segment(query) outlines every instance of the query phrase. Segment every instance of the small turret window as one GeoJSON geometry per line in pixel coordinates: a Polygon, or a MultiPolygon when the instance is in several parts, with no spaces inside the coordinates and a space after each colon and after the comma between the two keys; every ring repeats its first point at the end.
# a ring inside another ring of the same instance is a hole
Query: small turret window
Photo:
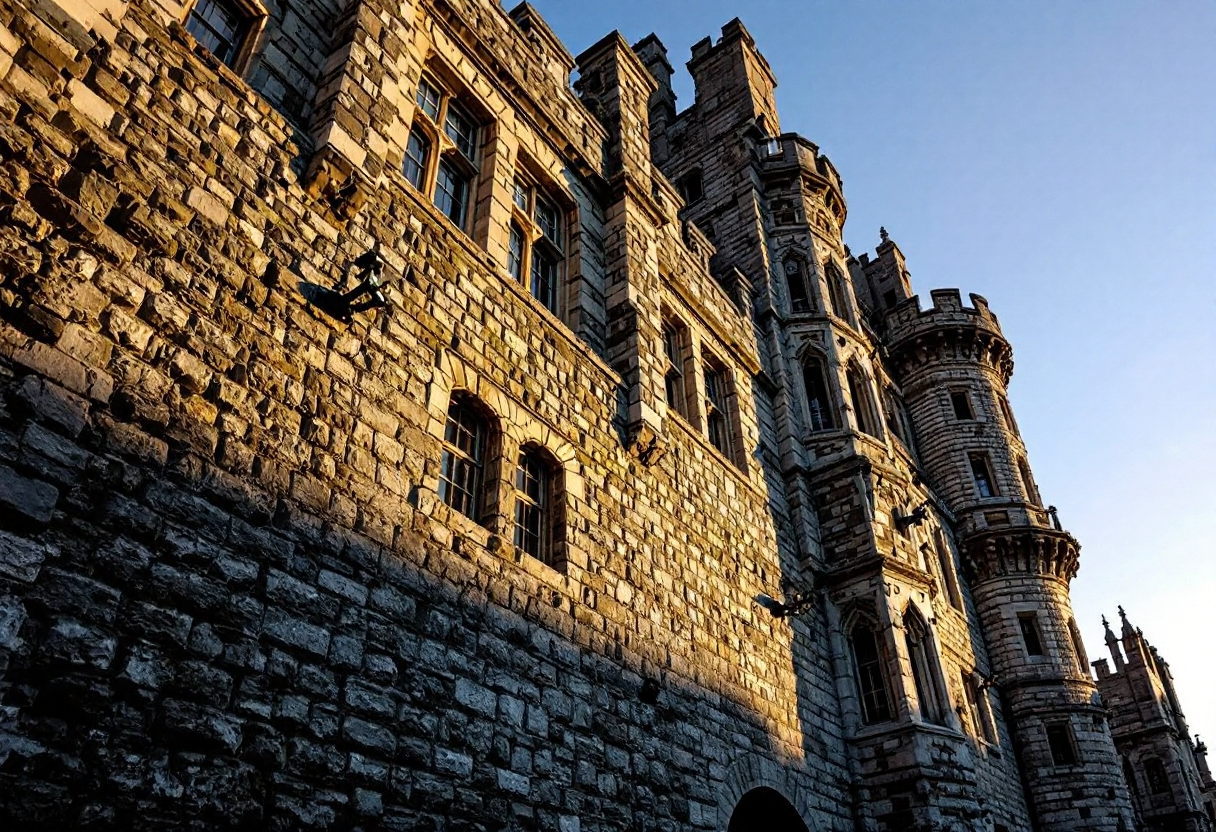
{"type": "Polygon", "coordinates": [[[1046,733],[1053,764],[1057,766],[1072,765],[1078,763],[1078,757],[1075,742],[1071,728],[1067,723],[1057,723],[1046,726],[1046,733]]]}
{"type": "Polygon", "coordinates": [[[1164,766],[1161,760],[1157,758],[1147,758],[1144,763],[1145,778],[1152,794],[1160,794],[1169,792],[1169,783],[1164,766]]]}
{"type": "Polygon", "coordinates": [[[1044,652],[1037,619],[1037,615],[1033,612],[1018,614],[1019,625],[1023,638],[1028,656],[1043,656],[1044,652]]]}
{"type": "Polygon", "coordinates": [[[998,496],[988,459],[985,454],[970,454],[969,461],[978,496],[982,498],[988,498],[998,496]]]}
{"type": "Polygon", "coordinates": [[[960,390],[950,392],[950,400],[955,418],[959,420],[970,421],[975,419],[974,412],[971,404],[969,392],[960,390]]]}

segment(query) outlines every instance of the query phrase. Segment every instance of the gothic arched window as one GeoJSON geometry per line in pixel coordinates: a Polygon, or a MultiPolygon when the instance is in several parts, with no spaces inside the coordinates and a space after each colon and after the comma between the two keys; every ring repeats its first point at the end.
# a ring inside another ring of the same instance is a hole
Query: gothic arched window
{"type": "Polygon", "coordinates": [[[909,607],[903,617],[905,637],[917,698],[922,718],[926,721],[938,723],[943,721],[946,711],[936,654],[931,634],[927,624],[914,607],[909,607]]]}
{"type": "Polygon", "coordinates": [[[870,381],[855,363],[850,363],[846,373],[847,380],[851,402],[858,428],[862,432],[875,437],[880,437],[871,388],[870,381]]]}
{"type": "Polygon", "coordinates": [[[802,361],[804,381],[807,399],[810,428],[814,432],[830,430],[835,427],[832,404],[823,363],[818,357],[808,356],[802,361]]]}
{"type": "Polygon", "coordinates": [[[483,523],[486,516],[484,494],[486,483],[493,479],[487,478],[486,471],[490,440],[494,437],[491,421],[475,400],[468,396],[458,394],[453,397],[448,410],[443,443],[439,488],[439,495],[443,502],[476,522],[483,523]]]}
{"type": "Polygon", "coordinates": [[[804,261],[799,258],[791,256],[784,261],[784,267],[790,304],[790,312],[794,314],[808,313],[813,311],[813,304],[809,295],[804,261]]]}
{"type": "Polygon", "coordinates": [[[865,617],[858,617],[849,631],[848,639],[861,708],[862,722],[867,725],[892,720],[891,700],[888,691],[888,665],[885,652],[880,641],[881,635],[873,621],[865,617]]]}

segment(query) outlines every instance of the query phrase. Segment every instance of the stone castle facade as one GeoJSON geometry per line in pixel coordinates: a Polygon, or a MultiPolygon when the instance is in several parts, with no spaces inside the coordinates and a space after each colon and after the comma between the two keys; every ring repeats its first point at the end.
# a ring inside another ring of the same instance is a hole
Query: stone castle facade
{"type": "Polygon", "coordinates": [[[839,173],[811,141],[780,128],[770,68],[738,20],[692,48],[696,102],[677,111],[666,48],[652,36],[631,47],[615,32],[574,58],[527,3],[508,13],[492,0],[0,0],[0,819],[5,829],[108,828],[682,830],[1212,830],[1214,788],[1201,746],[1190,739],[1165,663],[1129,625],[1094,680],[1067,595],[1080,548],[1039,496],[1007,397],[1012,352],[984,298],[938,289],[926,305],[913,294],[902,252],[884,231],[876,253],[854,257],[842,242],[846,207],[839,173]]]}

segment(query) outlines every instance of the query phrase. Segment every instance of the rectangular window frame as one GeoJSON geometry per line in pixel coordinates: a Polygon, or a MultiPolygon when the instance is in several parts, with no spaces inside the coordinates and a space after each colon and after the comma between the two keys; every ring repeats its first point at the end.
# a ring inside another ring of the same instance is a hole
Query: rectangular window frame
{"type": "Polygon", "coordinates": [[[183,8],[180,23],[202,48],[238,75],[243,75],[247,69],[257,43],[266,25],[268,13],[264,5],[256,0],[194,0],[183,8]],[[232,35],[231,55],[221,55],[216,52],[213,44],[208,43],[207,34],[218,35],[204,14],[206,8],[218,8],[237,13],[240,19],[232,35]]]}
{"type": "Polygon", "coordinates": [[[1043,658],[1047,656],[1037,613],[1033,611],[1017,612],[1018,624],[1027,656],[1034,658],[1043,658]]]}
{"type": "Polygon", "coordinates": [[[1079,765],[1080,757],[1071,724],[1066,722],[1045,723],[1044,728],[1053,766],[1060,767],[1079,765]]]}
{"type": "Polygon", "coordinates": [[[552,314],[560,317],[563,313],[563,290],[566,285],[568,212],[563,206],[562,201],[554,196],[555,189],[541,185],[535,178],[518,172],[513,180],[511,201],[512,215],[511,227],[519,236],[518,265],[515,261],[514,239],[509,239],[508,272],[517,282],[525,283],[531,295],[552,314]]]}
{"type": "Polygon", "coordinates": [[[433,205],[466,235],[470,233],[474,220],[474,201],[481,172],[480,143],[486,129],[460,97],[428,71],[423,71],[415,90],[415,113],[400,172],[414,188],[429,197],[433,205]],[[428,143],[424,161],[411,151],[415,136],[428,143]]]}
{"type": "Polygon", "coordinates": [[[1000,497],[1000,492],[997,487],[988,453],[968,453],[969,465],[977,495],[982,499],[1000,497]]]}

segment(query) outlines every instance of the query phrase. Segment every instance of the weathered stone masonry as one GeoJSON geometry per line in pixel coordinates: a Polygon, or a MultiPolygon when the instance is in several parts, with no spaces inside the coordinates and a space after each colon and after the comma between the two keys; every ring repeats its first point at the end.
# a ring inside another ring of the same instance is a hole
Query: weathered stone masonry
{"type": "Polygon", "coordinates": [[[885,237],[873,260],[844,249],[841,177],[810,141],[778,129],[771,70],[738,20],[692,49],[697,102],[677,113],[665,48],[653,36],[630,48],[615,32],[574,58],[526,3],[509,13],[490,0],[227,3],[248,20],[229,57],[210,52],[188,32],[196,6],[169,0],[0,0],[0,823],[5,828],[534,829],[576,832],[631,829],[1000,830],[1131,829],[1132,809],[1102,709],[1066,624],[1076,542],[1048,521],[1004,398],[1009,350],[982,299],[935,291],[933,309],[919,310],[898,248],[885,237]],[[389,305],[341,323],[309,300],[352,286],[354,258],[374,248],[384,260],[389,305]],[[450,415],[466,406],[484,429],[474,512],[452,500],[450,415]],[[533,557],[517,544],[517,463],[523,453],[544,461],[546,550],[533,557]],[[1070,722],[1082,760],[1064,766],[1042,725],[1070,722]],[[1029,658],[1014,610],[1041,622],[1045,656],[1029,658]],[[1060,543],[1068,561],[1048,569],[1025,553],[1028,540],[1060,543]],[[776,618],[752,600],[761,591],[802,603],[797,617],[776,618]],[[997,496],[982,496],[968,454],[986,454],[997,496]],[[538,290],[539,258],[551,257],[556,292],[538,290]],[[975,413],[962,420],[951,396],[965,390],[975,413]]]}

